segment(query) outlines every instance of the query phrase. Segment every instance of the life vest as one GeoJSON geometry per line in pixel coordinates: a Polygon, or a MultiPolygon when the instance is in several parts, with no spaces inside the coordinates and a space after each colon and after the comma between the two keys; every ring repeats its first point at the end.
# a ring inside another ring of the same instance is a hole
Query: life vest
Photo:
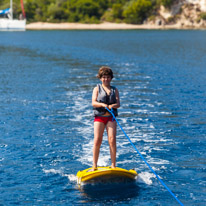
{"type": "MultiPolygon", "coordinates": [[[[104,89],[101,84],[98,84],[97,87],[98,87],[98,91],[97,102],[104,103],[108,105],[115,104],[117,102],[116,99],[116,92],[115,94],[116,88],[113,86],[111,86],[111,90],[109,96],[104,89]]],[[[107,111],[105,108],[101,107],[97,108],[95,107],[93,108],[94,112],[94,116],[100,116],[104,115],[107,111]]],[[[118,114],[117,109],[113,109],[113,112],[116,117],[118,114]]]]}

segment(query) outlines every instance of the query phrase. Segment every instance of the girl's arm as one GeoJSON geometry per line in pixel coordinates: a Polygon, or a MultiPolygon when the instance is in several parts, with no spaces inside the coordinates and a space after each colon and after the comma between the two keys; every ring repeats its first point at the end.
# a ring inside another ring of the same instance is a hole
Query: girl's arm
{"type": "Polygon", "coordinates": [[[120,103],[119,92],[117,89],[117,87],[115,91],[116,99],[116,103],[111,105],[110,104],[108,108],[111,110],[111,108],[112,108],[116,109],[120,107],[120,103]]]}
{"type": "Polygon", "coordinates": [[[97,102],[98,90],[98,89],[96,86],[93,91],[92,98],[92,106],[95,107],[99,108],[100,107],[105,107],[103,108],[108,107],[108,105],[104,103],[97,102]]]}

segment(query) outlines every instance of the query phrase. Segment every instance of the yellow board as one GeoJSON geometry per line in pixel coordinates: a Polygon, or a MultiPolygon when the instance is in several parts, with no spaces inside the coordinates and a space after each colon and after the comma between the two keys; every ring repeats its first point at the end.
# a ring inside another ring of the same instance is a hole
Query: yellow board
{"type": "Polygon", "coordinates": [[[99,179],[112,178],[123,178],[131,180],[134,180],[138,174],[137,173],[136,171],[132,169],[128,170],[117,167],[116,168],[106,167],[99,167],[94,171],[92,171],[92,168],[89,168],[78,172],[77,175],[77,182],[78,184],[85,183],[93,181],[94,182],[98,181],[99,179]]]}

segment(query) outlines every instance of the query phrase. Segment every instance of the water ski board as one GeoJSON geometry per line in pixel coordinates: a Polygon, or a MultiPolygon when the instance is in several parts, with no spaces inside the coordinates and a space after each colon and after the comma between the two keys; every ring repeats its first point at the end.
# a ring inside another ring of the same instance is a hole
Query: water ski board
{"type": "Polygon", "coordinates": [[[131,180],[135,180],[138,174],[137,173],[134,169],[127,170],[122,168],[117,167],[113,169],[114,168],[108,167],[96,167],[98,168],[94,171],[92,171],[92,168],[89,168],[78,172],[77,175],[77,182],[78,184],[85,183],[96,182],[108,179],[115,179],[121,178],[131,180]]]}

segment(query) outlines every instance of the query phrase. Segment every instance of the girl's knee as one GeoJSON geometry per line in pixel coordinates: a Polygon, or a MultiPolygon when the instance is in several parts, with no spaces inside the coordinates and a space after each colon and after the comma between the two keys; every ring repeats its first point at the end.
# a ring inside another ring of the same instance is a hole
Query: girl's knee
{"type": "Polygon", "coordinates": [[[102,142],[102,140],[100,139],[96,139],[94,142],[94,146],[96,147],[100,147],[102,142]]]}
{"type": "Polygon", "coordinates": [[[107,139],[109,139],[109,144],[112,145],[116,145],[116,138],[117,137],[111,136],[107,139]]]}

